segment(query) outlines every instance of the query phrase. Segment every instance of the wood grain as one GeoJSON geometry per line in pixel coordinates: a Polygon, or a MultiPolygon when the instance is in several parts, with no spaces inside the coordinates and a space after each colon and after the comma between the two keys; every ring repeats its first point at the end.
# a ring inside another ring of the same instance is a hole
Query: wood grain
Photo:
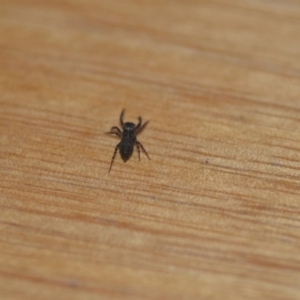
{"type": "Polygon", "coordinates": [[[300,2],[291,0],[281,1],[157,1],[117,1],[75,0],[71,1],[3,0],[0,5],[0,170],[1,174],[0,215],[0,299],[278,299],[300,299],[300,137],[299,133],[300,123],[300,2]],[[119,139],[103,134],[117,124],[122,108],[126,108],[125,121],[137,122],[138,115],[151,122],[139,137],[151,157],[151,162],[143,154],[139,163],[136,151],[128,162],[124,164],[118,154],[110,175],[108,171],[111,155],[119,139]]]}

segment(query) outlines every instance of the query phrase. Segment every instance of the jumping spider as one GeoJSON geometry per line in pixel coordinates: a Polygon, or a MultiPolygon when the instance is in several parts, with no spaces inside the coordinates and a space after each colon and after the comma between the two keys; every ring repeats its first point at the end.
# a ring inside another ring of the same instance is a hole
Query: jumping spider
{"type": "Polygon", "coordinates": [[[121,140],[116,146],[113,154],[110,166],[108,173],[109,173],[111,169],[118,149],[123,160],[125,162],[130,158],[133,152],[134,145],[137,147],[139,159],[140,161],[140,147],[146,155],[149,160],[151,160],[148,154],[141,143],[137,140],[136,136],[145,128],[149,121],[142,124],[142,118],[138,116],[138,123],[136,126],[134,123],[128,122],[124,123],[123,118],[125,110],[123,109],[120,116],[120,122],[123,132],[117,126],[113,126],[108,134],[114,134],[118,136],[121,140]]]}

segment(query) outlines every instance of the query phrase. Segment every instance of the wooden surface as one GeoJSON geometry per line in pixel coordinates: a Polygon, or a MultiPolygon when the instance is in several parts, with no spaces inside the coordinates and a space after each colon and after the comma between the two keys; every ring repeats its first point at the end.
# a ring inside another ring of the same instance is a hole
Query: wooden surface
{"type": "Polygon", "coordinates": [[[300,39],[300,2],[295,0],[269,1],[136,1],[96,1],[76,0],[72,1],[2,0],[0,6],[0,170],[1,174],[0,215],[0,299],[283,299],[300,299],[300,39]],[[139,163],[136,151],[128,162],[124,164],[118,153],[110,175],[108,169],[118,137],[104,135],[118,120],[122,108],[126,108],[125,121],[137,122],[138,115],[151,122],[139,137],[151,157],[151,162],[143,154],[139,163]]]}

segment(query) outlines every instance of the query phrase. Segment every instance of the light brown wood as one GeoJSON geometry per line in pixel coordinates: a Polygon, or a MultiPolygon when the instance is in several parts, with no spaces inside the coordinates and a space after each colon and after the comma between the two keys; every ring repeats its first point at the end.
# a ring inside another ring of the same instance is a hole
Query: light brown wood
{"type": "Polygon", "coordinates": [[[81,0],[65,1],[3,0],[0,5],[0,140],[1,147],[0,242],[0,299],[278,299],[300,299],[300,38],[300,2],[291,0],[279,1],[103,1],[81,0]],[[138,137],[152,158],[150,162],[142,152],[140,163],[136,151],[128,162],[123,163],[118,153],[110,174],[108,168],[118,138],[104,134],[114,125],[119,125],[119,114],[125,108],[125,121],[137,122],[138,115],[151,122],[138,137]]]}

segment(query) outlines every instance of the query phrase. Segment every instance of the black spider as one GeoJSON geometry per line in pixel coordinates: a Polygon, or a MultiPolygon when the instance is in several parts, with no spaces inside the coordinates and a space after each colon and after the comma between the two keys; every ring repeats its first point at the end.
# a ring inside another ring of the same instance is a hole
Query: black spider
{"type": "Polygon", "coordinates": [[[123,132],[116,126],[112,127],[110,132],[106,132],[109,134],[114,134],[118,136],[122,140],[116,146],[113,154],[110,166],[108,173],[110,172],[113,163],[118,149],[120,150],[120,154],[124,162],[125,162],[129,159],[133,152],[134,145],[136,145],[138,151],[139,161],[140,159],[140,147],[144,153],[145,153],[149,160],[151,160],[148,154],[141,143],[136,139],[136,135],[137,135],[145,128],[149,121],[142,124],[142,118],[138,116],[138,123],[136,126],[134,123],[128,122],[124,123],[123,118],[125,110],[123,109],[120,116],[120,122],[123,132]]]}

